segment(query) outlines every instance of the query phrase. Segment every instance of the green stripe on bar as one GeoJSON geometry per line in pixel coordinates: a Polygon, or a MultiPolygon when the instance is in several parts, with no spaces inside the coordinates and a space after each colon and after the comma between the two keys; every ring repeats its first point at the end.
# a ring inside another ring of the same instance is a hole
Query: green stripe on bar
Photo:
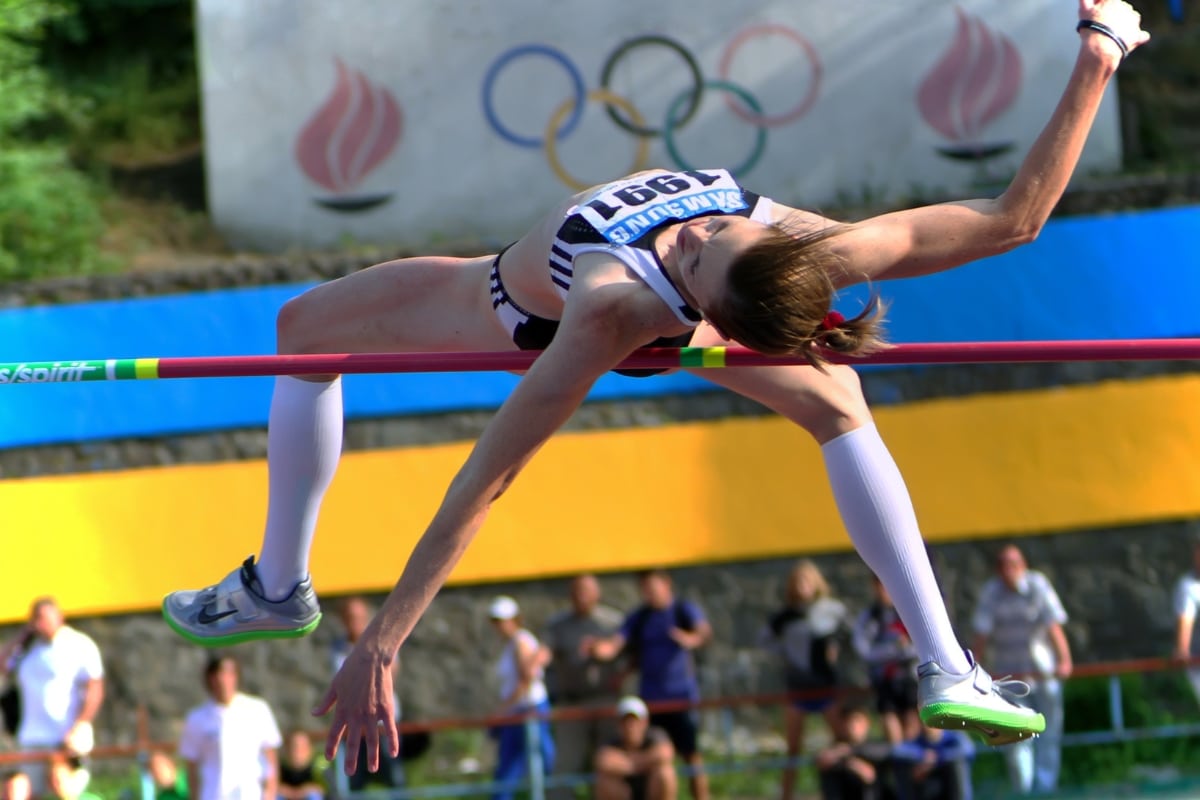
{"type": "Polygon", "coordinates": [[[136,379],[136,359],[118,359],[115,363],[115,379],[120,380],[129,380],[136,379]]]}
{"type": "Polygon", "coordinates": [[[687,368],[718,368],[726,366],[726,347],[687,347],[680,350],[680,366],[687,368]]]}

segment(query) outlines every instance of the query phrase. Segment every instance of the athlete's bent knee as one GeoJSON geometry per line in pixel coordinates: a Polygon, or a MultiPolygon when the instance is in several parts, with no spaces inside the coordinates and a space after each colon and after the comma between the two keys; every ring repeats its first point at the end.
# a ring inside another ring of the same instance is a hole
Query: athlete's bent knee
{"type": "Polygon", "coordinates": [[[310,296],[311,290],[285,302],[277,314],[276,323],[277,350],[280,354],[291,355],[320,352],[320,326],[315,324],[311,317],[311,312],[314,307],[314,300],[310,296]]]}
{"type": "MultiPolygon", "coordinates": [[[[325,352],[320,336],[324,327],[317,323],[312,313],[316,306],[310,290],[285,302],[276,315],[277,352],[281,355],[301,355],[325,352]]],[[[299,379],[319,382],[330,381],[337,377],[336,372],[327,374],[295,375],[299,379]]]]}

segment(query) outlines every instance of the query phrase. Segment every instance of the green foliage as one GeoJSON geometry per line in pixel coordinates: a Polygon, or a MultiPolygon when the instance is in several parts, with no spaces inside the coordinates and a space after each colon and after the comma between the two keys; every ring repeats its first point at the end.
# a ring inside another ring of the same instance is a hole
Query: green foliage
{"type": "Polygon", "coordinates": [[[48,27],[70,10],[64,3],[51,0],[0,0],[0,96],[5,100],[0,105],[0,279],[12,279],[92,269],[98,264],[96,242],[102,228],[93,183],[69,163],[65,146],[39,136],[38,127],[51,118],[55,107],[66,103],[39,62],[39,48],[48,27]]]}
{"type": "Polygon", "coordinates": [[[200,141],[199,95],[191,3],[186,0],[64,0],[71,12],[49,25],[42,49],[42,61],[54,81],[71,97],[72,107],[60,108],[59,120],[69,138],[72,155],[82,161],[137,163],[173,154],[200,141]]]}
{"type": "Polygon", "coordinates": [[[0,149],[0,280],[25,279],[40,276],[96,271],[103,266],[97,254],[96,242],[103,228],[93,186],[87,177],[69,165],[62,147],[23,144],[15,147],[0,149]]]}

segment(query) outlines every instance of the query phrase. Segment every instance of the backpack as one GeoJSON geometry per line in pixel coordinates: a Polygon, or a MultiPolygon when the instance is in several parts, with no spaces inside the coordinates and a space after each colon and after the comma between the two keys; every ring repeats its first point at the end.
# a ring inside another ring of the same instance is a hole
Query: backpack
{"type": "MultiPolygon", "coordinates": [[[[654,610],[644,604],[634,611],[629,628],[629,634],[626,638],[624,652],[631,668],[640,670],[640,652],[644,629],[649,616],[654,610]]],[[[691,632],[695,627],[683,600],[675,599],[672,604],[672,611],[674,619],[674,627],[691,632]]],[[[697,666],[701,663],[701,653],[705,648],[690,651],[697,666]]]]}

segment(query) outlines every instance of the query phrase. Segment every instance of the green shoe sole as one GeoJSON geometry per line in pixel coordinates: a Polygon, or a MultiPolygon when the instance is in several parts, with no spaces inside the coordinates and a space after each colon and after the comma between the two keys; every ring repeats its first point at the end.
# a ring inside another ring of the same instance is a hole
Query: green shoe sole
{"type": "Polygon", "coordinates": [[[308,635],[317,628],[323,615],[319,612],[315,619],[302,627],[289,630],[251,631],[211,637],[200,637],[180,627],[176,622],[167,612],[164,599],[162,615],[168,626],[178,634],[192,643],[206,647],[219,647],[233,645],[249,641],[258,641],[276,639],[285,639],[300,638],[308,635]]]}
{"type": "Polygon", "coordinates": [[[1045,718],[1042,714],[1031,715],[981,708],[972,705],[952,703],[932,703],[920,709],[919,715],[923,723],[931,727],[948,730],[963,730],[993,746],[1015,743],[1035,736],[1045,731],[1045,718]]]}

